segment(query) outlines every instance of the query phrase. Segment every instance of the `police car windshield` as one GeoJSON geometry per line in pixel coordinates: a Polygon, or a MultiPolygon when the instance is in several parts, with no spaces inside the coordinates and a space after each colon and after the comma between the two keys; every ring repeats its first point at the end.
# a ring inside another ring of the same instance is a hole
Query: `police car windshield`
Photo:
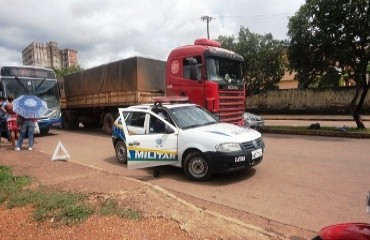
{"type": "Polygon", "coordinates": [[[193,128],[208,125],[218,123],[218,120],[212,115],[203,109],[199,107],[195,106],[185,106],[181,107],[171,108],[170,110],[174,119],[180,129],[186,129],[193,128]]]}

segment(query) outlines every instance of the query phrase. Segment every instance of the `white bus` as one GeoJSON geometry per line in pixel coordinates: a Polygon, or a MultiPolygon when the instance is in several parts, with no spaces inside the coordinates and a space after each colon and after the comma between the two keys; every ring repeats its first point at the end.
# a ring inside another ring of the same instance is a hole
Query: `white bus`
{"type": "Polygon", "coordinates": [[[47,134],[51,126],[61,127],[61,103],[59,87],[55,73],[52,69],[32,66],[2,66],[0,76],[0,96],[6,97],[11,94],[16,98],[22,95],[35,95],[44,100],[47,104],[49,110],[45,115],[38,119],[41,134],[47,134]]]}

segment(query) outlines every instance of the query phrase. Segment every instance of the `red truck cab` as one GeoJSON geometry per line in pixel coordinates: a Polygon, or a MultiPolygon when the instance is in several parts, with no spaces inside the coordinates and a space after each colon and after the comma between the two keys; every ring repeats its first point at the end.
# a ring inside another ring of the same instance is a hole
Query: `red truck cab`
{"type": "Polygon", "coordinates": [[[242,125],[244,124],[243,115],[245,107],[245,92],[241,69],[244,61],[243,57],[229,50],[221,48],[221,43],[207,39],[196,39],[193,45],[189,45],[176,48],[169,54],[166,65],[166,96],[187,96],[191,102],[203,106],[222,121],[242,125]]]}

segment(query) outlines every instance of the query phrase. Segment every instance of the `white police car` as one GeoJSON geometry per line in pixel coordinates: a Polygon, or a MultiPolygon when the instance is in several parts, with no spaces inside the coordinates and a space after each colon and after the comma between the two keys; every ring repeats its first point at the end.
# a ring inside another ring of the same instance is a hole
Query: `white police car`
{"type": "Polygon", "coordinates": [[[119,109],[120,116],[115,121],[112,133],[112,140],[118,162],[126,163],[129,169],[150,167],[168,164],[183,168],[186,176],[191,180],[200,181],[205,181],[214,173],[226,172],[253,167],[262,161],[265,146],[261,134],[253,129],[240,127],[232,124],[219,122],[214,116],[200,106],[193,104],[158,104],[140,105],[119,109]]]}

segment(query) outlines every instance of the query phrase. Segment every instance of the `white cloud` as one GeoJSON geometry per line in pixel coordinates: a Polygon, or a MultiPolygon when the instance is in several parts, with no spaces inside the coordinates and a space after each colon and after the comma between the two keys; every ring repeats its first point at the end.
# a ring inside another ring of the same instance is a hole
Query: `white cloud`
{"type": "Polygon", "coordinates": [[[272,33],[275,38],[280,39],[286,38],[288,16],[292,16],[297,11],[304,0],[290,0],[286,1],[270,0],[243,0],[228,1],[218,0],[179,0],[175,1],[167,0],[160,1],[140,0],[135,1],[123,0],[108,0],[104,1],[94,0],[75,1],[71,0],[41,0],[37,1],[19,0],[14,0],[9,4],[1,4],[0,13],[0,65],[15,63],[22,64],[21,51],[32,42],[38,42],[45,43],[51,41],[57,41],[60,48],[73,48],[79,51],[79,60],[83,67],[87,68],[124,58],[138,55],[165,60],[172,48],[186,44],[192,44],[196,38],[207,37],[206,24],[200,20],[201,16],[211,16],[215,18],[209,24],[211,38],[216,38],[220,35],[237,35],[241,26],[248,28],[253,32],[263,34],[272,33]]]}

